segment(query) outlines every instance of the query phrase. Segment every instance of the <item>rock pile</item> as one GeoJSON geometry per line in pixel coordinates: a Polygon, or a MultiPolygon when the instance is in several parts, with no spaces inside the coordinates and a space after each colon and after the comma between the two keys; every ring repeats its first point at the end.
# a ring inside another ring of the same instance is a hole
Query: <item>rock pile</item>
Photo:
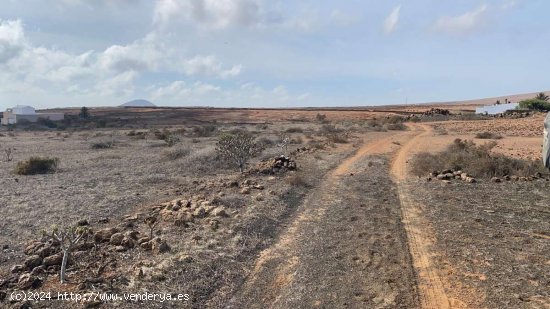
{"type": "Polygon", "coordinates": [[[275,158],[262,161],[258,163],[254,170],[262,174],[275,174],[297,169],[297,165],[295,161],[289,157],[282,155],[275,158]]]}
{"type": "MultiPolygon", "coordinates": [[[[459,170],[454,170],[450,170],[438,171],[431,172],[427,179],[429,181],[434,179],[449,182],[452,180],[461,180],[470,183],[475,183],[478,181],[470,175],[459,170]]],[[[511,176],[507,175],[503,177],[492,177],[490,182],[497,183],[501,183],[507,181],[532,181],[541,180],[550,181],[550,179],[545,177],[540,173],[530,176],[526,177],[520,176],[511,176]]]]}
{"type": "Polygon", "coordinates": [[[459,180],[464,181],[468,183],[475,183],[477,182],[475,178],[470,175],[459,170],[450,169],[450,170],[439,171],[435,171],[429,174],[428,181],[430,181],[433,179],[449,182],[452,180],[459,180]]]}
{"type": "Polygon", "coordinates": [[[497,114],[492,117],[498,118],[515,119],[525,118],[531,115],[531,113],[530,112],[518,111],[508,111],[508,112],[497,114]]]}
{"type": "Polygon", "coordinates": [[[523,181],[527,182],[540,180],[549,181],[550,181],[550,179],[549,179],[545,177],[540,173],[533,174],[535,175],[524,177],[526,176],[517,176],[513,175],[511,176],[507,175],[503,177],[493,177],[492,176],[491,181],[495,183],[501,183],[505,181],[523,181]]]}
{"type": "Polygon", "coordinates": [[[185,228],[190,226],[193,223],[197,223],[209,226],[212,230],[216,230],[219,226],[221,222],[220,219],[229,217],[230,215],[224,206],[214,205],[209,201],[196,198],[198,199],[177,199],[170,202],[163,203],[155,208],[164,221],[172,222],[176,226],[185,228]]]}
{"type": "Polygon", "coordinates": [[[431,110],[426,111],[421,115],[426,116],[442,115],[446,115],[444,116],[450,115],[450,111],[446,109],[434,108],[429,109],[431,110]]]}

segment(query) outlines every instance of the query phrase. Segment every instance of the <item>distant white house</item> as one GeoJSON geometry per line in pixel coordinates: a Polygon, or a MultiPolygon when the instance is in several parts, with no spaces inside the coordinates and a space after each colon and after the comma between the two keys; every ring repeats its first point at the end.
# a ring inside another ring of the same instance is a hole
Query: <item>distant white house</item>
{"type": "Polygon", "coordinates": [[[12,108],[8,108],[3,114],[3,118],[1,120],[1,124],[4,125],[15,124],[19,121],[24,119],[30,122],[37,122],[39,118],[52,120],[53,121],[58,121],[64,119],[64,113],[37,113],[35,109],[30,106],[18,105],[12,108]]]}
{"type": "Polygon", "coordinates": [[[484,106],[476,108],[476,114],[483,114],[494,115],[501,114],[509,110],[513,110],[516,109],[519,104],[517,103],[508,103],[504,104],[496,104],[494,105],[484,106]]]}

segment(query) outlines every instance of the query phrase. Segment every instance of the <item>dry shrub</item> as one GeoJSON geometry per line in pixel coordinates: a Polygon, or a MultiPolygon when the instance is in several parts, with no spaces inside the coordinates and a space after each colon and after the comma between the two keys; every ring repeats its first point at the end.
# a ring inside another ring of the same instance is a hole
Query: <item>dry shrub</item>
{"type": "Polygon", "coordinates": [[[318,131],[318,135],[326,137],[328,142],[333,143],[348,143],[349,133],[342,129],[330,124],[326,124],[321,126],[321,127],[318,131]]]}
{"type": "Polygon", "coordinates": [[[475,137],[478,139],[501,139],[504,138],[500,135],[496,133],[488,132],[479,132],[481,133],[477,133],[475,137]]]}
{"type": "Polygon", "coordinates": [[[19,162],[17,163],[15,171],[17,175],[32,175],[41,174],[54,173],[57,169],[59,162],[59,158],[36,157],[32,157],[27,160],[19,162]]]}
{"type": "Polygon", "coordinates": [[[191,152],[189,148],[185,147],[180,147],[166,150],[162,153],[163,157],[164,157],[169,160],[175,160],[188,156],[191,152]]]}
{"type": "Polygon", "coordinates": [[[384,127],[388,130],[395,130],[400,131],[407,130],[407,127],[402,123],[389,123],[384,125],[384,127]]]}
{"type": "Polygon", "coordinates": [[[299,127],[290,127],[285,130],[286,133],[303,133],[303,128],[299,127]]]}
{"type": "Polygon", "coordinates": [[[299,174],[293,174],[288,177],[287,180],[290,185],[296,187],[309,187],[309,183],[305,180],[303,176],[299,174]]]}
{"type": "Polygon", "coordinates": [[[325,149],[326,145],[326,144],[320,141],[316,140],[309,140],[308,143],[309,146],[313,148],[318,150],[322,150],[325,149]]]}
{"type": "Polygon", "coordinates": [[[483,178],[500,177],[508,175],[529,176],[536,174],[538,172],[545,172],[541,163],[537,161],[516,159],[499,154],[492,153],[491,149],[496,146],[496,142],[491,142],[481,145],[477,145],[471,141],[464,141],[460,139],[456,139],[447,149],[437,154],[433,154],[425,152],[417,154],[413,159],[411,163],[411,171],[414,175],[423,176],[433,171],[440,171],[448,169],[461,170],[477,177],[483,178]]]}
{"type": "Polygon", "coordinates": [[[217,126],[216,125],[208,124],[209,125],[195,126],[192,129],[192,135],[196,137],[210,137],[216,134],[218,130],[217,126]]]}
{"type": "Polygon", "coordinates": [[[113,147],[114,145],[113,141],[109,140],[110,141],[100,141],[94,142],[89,146],[93,149],[109,149],[113,147]]]}
{"type": "Polygon", "coordinates": [[[288,144],[295,145],[303,144],[303,140],[301,136],[296,136],[298,137],[291,138],[288,143],[288,144]]]}

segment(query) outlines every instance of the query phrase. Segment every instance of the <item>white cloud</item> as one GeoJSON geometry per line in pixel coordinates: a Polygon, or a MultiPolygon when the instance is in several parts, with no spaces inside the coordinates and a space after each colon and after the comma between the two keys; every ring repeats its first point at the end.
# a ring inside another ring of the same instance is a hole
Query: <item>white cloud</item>
{"type": "Polygon", "coordinates": [[[194,75],[213,76],[223,78],[233,77],[239,75],[242,69],[242,65],[236,65],[228,69],[224,69],[221,62],[213,55],[206,56],[196,56],[193,58],[188,60],[184,62],[183,68],[184,72],[189,75],[194,75]]]}
{"type": "Polygon", "coordinates": [[[482,24],[484,15],[489,7],[485,4],[472,11],[467,12],[461,15],[457,16],[449,17],[451,16],[441,17],[435,24],[433,29],[440,32],[444,32],[452,34],[465,34],[470,32],[474,30],[482,24]]]}
{"type": "Polygon", "coordinates": [[[100,56],[100,65],[106,70],[111,70],[116,72],[135,71],[139,72],[148,70],[152,71],[157,70],[170,55],[171,51],[160,41],[157,34],[151,31],[144,39],[137,40],[130,44],[124,46],[118,45],[109,46],[100,56]]]}
{"type": "Polygon", "coordinates": [[[171,83],[165,86],[158,87],[153,91],[152,96],[154,100],[162,100],[179,101],[183,99],[199,99],[204,98],[204,96],[217,93],[221,91],[220,87],[210,84],[198,81],[194,83],[189,85],[184,81],[179,80],[171,83]]]}
{"type": "Polygon", "coordinates": [[[395,7],[386,19],[385,18],[384,25],[384,30],[386,33],[390,33],[394,31],[395,31],[396,28],[399,21],[399,17],[401,8],[401,4],[400,6],[395,7]]]}
{"type": "Polygon", "coordinates": [[[175,19],[180,18],[200,24],[209,28],[219,29],[234,26],[245,26],[243,27],[253,26],[261,21],[260,1],[255,0],[157,0],[155,8],[153,22],[158,25],[165,25],[175,19]]]}
{"type": "MultiPolygon", "coordinates": [[[[151,32],[143,38],[124,45],[112,45],[101,52],[89,51],[78,54],[71,53],[55,48],[35,46],[25,38],[23,23],[19,20],[0,21],[0,83],[11,91],[20,91],[20,89],[30,89],[25,93],[40,93],[47,90],[52,93],[111,99],[115,97],[129,96],[136,92],[135,84],[141,75],[152,72],[184,74],[217,78],[229,78],[239,75],[242,69],[242,65],[226,66],[213,55],[204,56],[198,55],[186,60],[183,51],[172,48],[164,36],[156,32],[151,32]]],[[[192,94],[203,95],[219,91],[219,87],[198,82],[185,88],[177,83],[168,88],[158,89],[158,95],[181,88],[179,96],[190,90],[192,94]]]]}
{"type": "Polygon", "coordinates": [[[26,43],[25,40],[23,28],[21,20],[11,20],[4,21],[0,19],[0,64],[4,63],[14,58],[20,54],[24,48],[26,43]]]}

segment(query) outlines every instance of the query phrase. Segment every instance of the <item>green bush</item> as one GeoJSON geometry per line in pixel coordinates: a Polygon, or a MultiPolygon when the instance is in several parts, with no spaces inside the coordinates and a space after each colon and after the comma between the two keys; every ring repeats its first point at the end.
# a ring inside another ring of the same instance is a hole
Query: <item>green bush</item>
{"type": "Polygon", "coordinates": [[[59,163],[59,159],[57,158],[36,157],[32,157],[27,160],[19,162],[17,163],[15,171],[17,175],[28,175],[43,174],[52,173],[56,171],[59,163]]]}
{"type": "Polygon", "coordinates": [[[546,100],[536,99],[529,99],[520,102],[518,108],[523,109],[527,109],[541,111],[550,111],[550,102],[544,101],[546,100]]]}

